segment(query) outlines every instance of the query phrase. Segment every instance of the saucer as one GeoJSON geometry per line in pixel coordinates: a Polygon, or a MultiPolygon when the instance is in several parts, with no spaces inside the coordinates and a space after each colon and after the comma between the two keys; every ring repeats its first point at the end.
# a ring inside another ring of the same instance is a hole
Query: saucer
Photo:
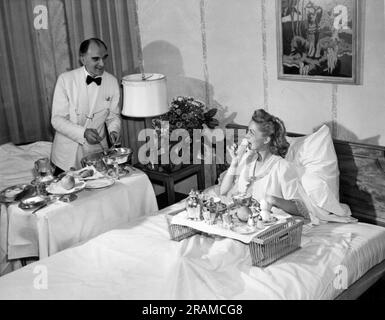
{"type": "Polygon", "coordinates": [[[275,224],[278,220],[276,217],[272,216],[271,216],[270,220],[266,221],[267,220],[262,220],[262,221],[265,227],[266,226],[270,226],[275,224]]]}

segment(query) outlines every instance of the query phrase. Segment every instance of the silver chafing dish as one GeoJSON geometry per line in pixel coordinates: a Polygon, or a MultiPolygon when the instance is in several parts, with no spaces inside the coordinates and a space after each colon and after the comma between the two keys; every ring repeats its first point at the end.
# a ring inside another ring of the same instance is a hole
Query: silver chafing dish
{"type": "Polygon", "coordinates": [[[105,151],[97,152],[98,153],[93,153],[81,159],[81,163],[82,167],[93,165],[97,170],[101,172],[107,170],[106,166],[113,165],[116,163],[119,165],[125,164],[131,161],[132,153],[133,153],[132,149],[123,147],[117,148],[112,148],[105,151]]]}
{"type": "Polygon", "coordinates": [[[129,148],[119,147],[121,148],[113,148],[108,151],[106,156],[108,159],[112,159],[116,161],[119,164],[124,164],[130,161],[133,153],[131,149],[129,148]]]}

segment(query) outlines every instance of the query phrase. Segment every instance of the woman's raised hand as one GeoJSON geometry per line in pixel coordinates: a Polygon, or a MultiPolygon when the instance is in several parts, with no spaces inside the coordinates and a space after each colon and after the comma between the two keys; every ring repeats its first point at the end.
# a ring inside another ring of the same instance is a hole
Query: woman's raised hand
{"type": "Polygon", "coordinates": [[[244,154],[247,150],[248,142],[248,140],[244,138],[239,145],[235,144],[235,143],[229,148],[230,147],[227,148],[228,152],[230,155],[232,160],[231,161],[232,165],[237,165],[244,154]]]}
{"type": "Polygon", "coordinates": [[[227,151],[231,158],[231,166],[237,166],[239,163],[240,158],[237,152],[238,146],[238,145],[234,143],[232,146],[228,147],[227,146],[227,151]]]}

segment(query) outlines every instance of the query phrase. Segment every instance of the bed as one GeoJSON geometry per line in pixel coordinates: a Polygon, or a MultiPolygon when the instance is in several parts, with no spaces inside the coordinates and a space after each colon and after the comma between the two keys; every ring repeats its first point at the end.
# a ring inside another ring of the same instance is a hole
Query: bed
{"type": "Polygon", "coordinates": [[[31,144],[23,145],[16,145],[12,143],[7,143],[0,146],[0,190],[1,190],[14,185],[26,183],[30,183],[34,179],[33,170],[35,161],[41,158],[50,157],[52,142],[40,141],[31,144]]]}
{"type": "Polygon", "coordinates": [[[0,278],[0,299],[192,299],[196,300],[219,299],[294,299],[356,299],[385,274],[385,216],[383,192],[385,185],[385,174],[382,166],[385,148],[361,144],[333,141],[339,167],[339,181],[340,201],[348,205],[352,213],[360,222],[356,223],[341,223],[331,222],[314,226],[304,225],[300,249],[264,268],[253,267],[248,247],[239,241],[198,234],[179,242],[170,240],[165,215],[180,210],[185,204],[179,203],[164,209],[153,216],[141,218],[118,229],[107,232],[79,246],[62,251],[52,256],[34,263],[0,278]]]}

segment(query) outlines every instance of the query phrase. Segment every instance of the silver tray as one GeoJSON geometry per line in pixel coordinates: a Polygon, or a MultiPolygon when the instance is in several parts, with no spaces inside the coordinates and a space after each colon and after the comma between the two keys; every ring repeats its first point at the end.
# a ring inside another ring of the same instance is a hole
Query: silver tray
{"type": "Polygon", "coordinates": [[[112,186],[115,182],[115,180],[111,178],[107,177],[103,178],[87,181],[86,184],[85,188],[88,189],[104,189],[112,186]]]}
{"type": "Polygon", "coordinates": [[[106,170],[107,165],[112,165],[115,160],[119,164],[123,164],[129,162],[131,159],[133,151],[129,148],[112,148],[102,152],[98,152],[90,154],[85,157],[81,158],[81,163],[82,167],[93,165],[98,171],[102,172],[106,170]]]}
{"type": "Polygon", "coordinates": [[[34,209],[36,208],[44,205],[50,200],[49,197],[38,195],[21,200],[19,204],[19,207],[24,210],[34,209]]]}

